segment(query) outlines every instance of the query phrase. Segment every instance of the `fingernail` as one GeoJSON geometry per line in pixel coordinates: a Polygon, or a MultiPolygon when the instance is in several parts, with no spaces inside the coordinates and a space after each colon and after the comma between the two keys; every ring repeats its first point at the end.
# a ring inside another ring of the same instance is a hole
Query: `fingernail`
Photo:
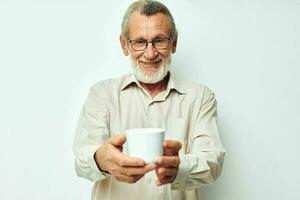
{"type": "Polygon", "coordinates": [[[160,186],[161,184],[159,180],[157,180],[156,183],[157,186],[160,186]]]}
{"type": "Polygon", "coordinates": [[[138,165],[143,166],[145,165],[145,163],[142,159],[141,161],[138,161],[138,165]]]}

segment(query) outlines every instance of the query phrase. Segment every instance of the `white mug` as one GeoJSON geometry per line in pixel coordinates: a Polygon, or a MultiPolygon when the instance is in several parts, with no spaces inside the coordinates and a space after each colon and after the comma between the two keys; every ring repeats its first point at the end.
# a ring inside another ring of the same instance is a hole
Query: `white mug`
{"type": "Polygon", "coordinates": [[[156,128],[138,128],[136,129],[128,129],[126,130],[126,134],[127,152],[128,156],[135,157],[143,159],[146,163],[154,163],[154,162],[158,161],[159,157],[163,155],[163,144],[165,135],[165,131],[164,129],[156,128]]]}

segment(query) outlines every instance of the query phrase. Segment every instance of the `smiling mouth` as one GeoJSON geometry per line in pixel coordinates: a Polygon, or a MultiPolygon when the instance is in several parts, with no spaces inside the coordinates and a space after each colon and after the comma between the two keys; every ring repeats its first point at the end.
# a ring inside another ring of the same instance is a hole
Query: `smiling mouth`
{"type": "Polygon", "coordinates": [[[138,61],[146,65],[156,65],[162,62],[160,61],[162,60],[157,60],[159,61],[152,62],[138,61]]]}

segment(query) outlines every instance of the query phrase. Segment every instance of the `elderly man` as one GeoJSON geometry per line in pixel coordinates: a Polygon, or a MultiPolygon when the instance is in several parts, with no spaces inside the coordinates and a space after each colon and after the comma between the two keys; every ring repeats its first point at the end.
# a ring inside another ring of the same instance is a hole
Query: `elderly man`
{"type": "Polygon", "coordinates": [[[141,199],[145,200],[162,199],[198,199],[197,188],[213,182],[220,174],[225,153],[218,134],[216,102],[214,94],[207,87],[177,80],[169,71],[171,60],[171,54],[176,52],[177,34],[175,23],[169,10],[162,4],[156,1],[139,0],[131,4],[123,19],[120,41],[124,54],[130,58],[134,73],[114,79],[99,82],[91,88],[87,99],[82,109],[78,123],[74,144],[76,171],[78,175],[95,182],[92,194],[92,199],[141,199]],[[129,128],[141,128],[143,127],[157,127],[166,129],[166,139],[163,146],[165,154],[155,163],[146,164],[142,159],[126,156],[123,152],[126,147],[126,138],[123,133],[129,128]]]}

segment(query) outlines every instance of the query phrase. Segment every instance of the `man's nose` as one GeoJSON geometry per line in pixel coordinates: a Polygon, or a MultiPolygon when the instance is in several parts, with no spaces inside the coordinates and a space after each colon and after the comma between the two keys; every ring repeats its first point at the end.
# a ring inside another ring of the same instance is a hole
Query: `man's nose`
{"type": "Polygon", "coordinates": [[[158,54],[152,43],[149,42],[145,51],[144,55],[147,59],[151,60],[155,58],[157,55],[158,54]]]}

